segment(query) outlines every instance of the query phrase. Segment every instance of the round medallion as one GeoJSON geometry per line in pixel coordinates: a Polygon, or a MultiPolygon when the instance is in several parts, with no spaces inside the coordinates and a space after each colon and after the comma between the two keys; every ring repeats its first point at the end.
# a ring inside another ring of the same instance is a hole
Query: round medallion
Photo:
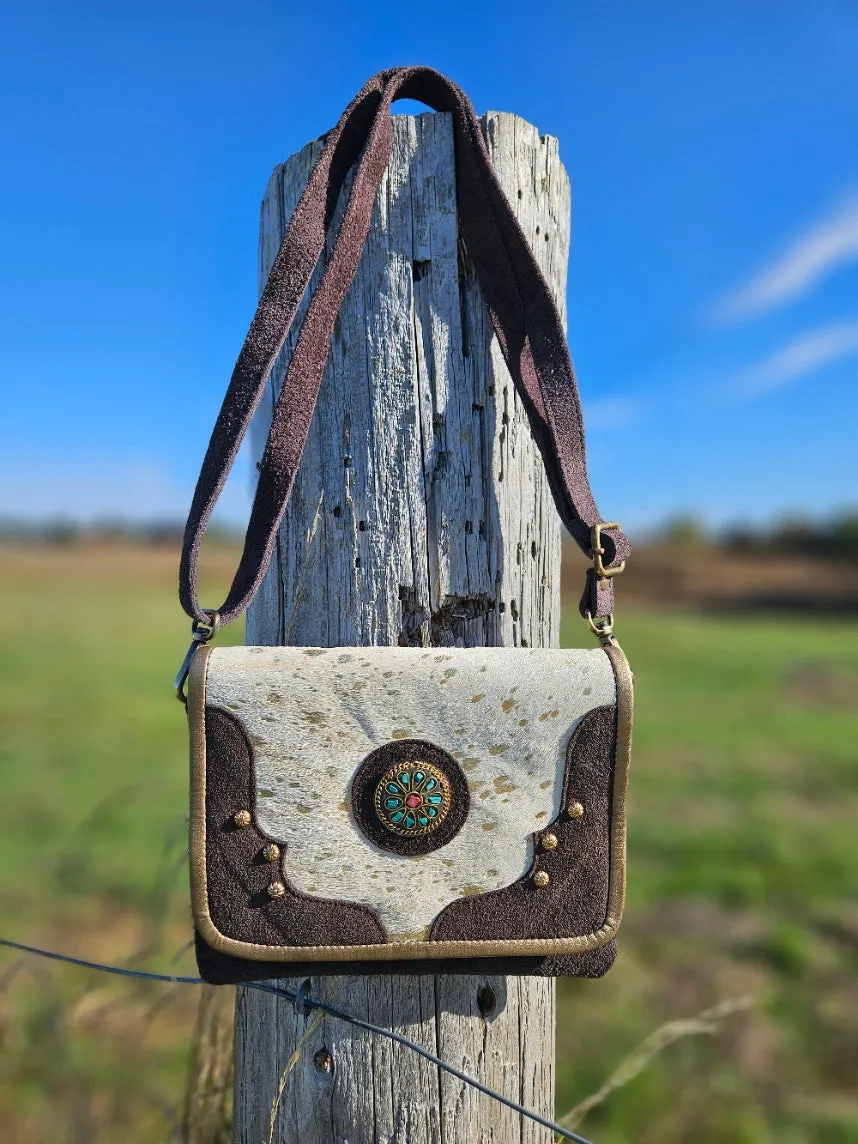
{"type": "Polygon", "coordinates": [[[379,848],[398,854],[414,856],[429,853],[445,845],[458,833],[468,813],[469,801],[468,784],[462,769],[449,752],[427,740],[401,739],[386,743],[367,754],[355,772],[351,789],[351,811],[361,832],[379,848]]]}
{"type": "Polygon", "coordinates": [[[425,760],[416,760],[389,769],[376,786],[374,801],[376,814],[387,829],[401,836],[417,836],[435,832],[446,818],[450,808],[450,788],[441,770],[425,760]]]}

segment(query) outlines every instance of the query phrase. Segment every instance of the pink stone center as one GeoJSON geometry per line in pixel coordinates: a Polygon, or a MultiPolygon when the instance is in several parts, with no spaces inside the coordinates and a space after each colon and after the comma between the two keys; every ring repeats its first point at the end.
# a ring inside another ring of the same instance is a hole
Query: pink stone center
{"type": "Polygon", "coordinates": [[[422,802],[421,796],[417,794],[409,794],[405,800],[406,806],[412,809],[419,807],[422,802]]]}

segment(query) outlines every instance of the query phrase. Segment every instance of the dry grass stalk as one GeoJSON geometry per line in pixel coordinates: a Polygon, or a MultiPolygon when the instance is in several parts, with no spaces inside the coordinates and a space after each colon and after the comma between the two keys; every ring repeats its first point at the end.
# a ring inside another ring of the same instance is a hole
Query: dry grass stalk
{"type": "Polygon", "coordinates": [[[559,1126],[573,1130],[577,1128],[592,1109],[605,1101],[610,1094],[627,1084],[642,1072],[652,1058],[674,1043],[686,1037],[700,1035],[711,1035],[717,1032],[725,1019],[736,1013],[749,1010],[754,1005],[754,998],[748,994],[723,1001],[691,1018],[678,1019],[666,1023],[647,1036],[619,1065],[609,1076],[601,1087],[583,1100],[558,1121],[559,1126]]]}
{"type": "Polygon", "coordinates": [[[315,1032],[322,1022],[324,1015],[321,1010],[316,1010],[299,1040],[281,1075],[276,1096],[272,1103],[269,1126],[269,1135],[267,1144],[274,1144],[274,1135],[281,1101],[288,1079],[301,1057],[305,1045],[315,1032]]]}

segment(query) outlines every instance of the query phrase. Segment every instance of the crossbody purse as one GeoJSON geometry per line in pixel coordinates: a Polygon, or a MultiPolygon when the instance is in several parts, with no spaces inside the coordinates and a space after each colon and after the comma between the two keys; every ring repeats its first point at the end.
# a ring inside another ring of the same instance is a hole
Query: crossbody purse
{"type": "Polygon", "coordinates": [[[588,486],[580,403],[563,329],[552,295],[494,173],[476,114],[462,90],[430,68],[384,70],[365,85],[330,132],[284,234],[235,368],[203,462],[188,519],[180,564],[180,600],[192,620],[192,643],[176,681],[187,707],[191,744],[190,868],[199,970],[208,981],[224,983],[309,972],[491,972],[600,975],[612,965],[625,888],[625,810],[632,723],[632,680],[626,658],[613,637],[613,577],[624,568],[630,545],[616,523],[602,521],[588,486]],[[600,645],[589,649],[390,647],[211,647],[216,631],[245,612],[265,574],[310,428],[338,311],[356,271],[393,141],[391,103],[409,97],[451,114],[454,129],[457,205],[462,239],[477,274],[495,335],[526,411],[561,521],[591,560],[580,609],[600,645]],[[207,523],[327,240],[337,199],[349,175],[352,187],[324,271],[310,299],[272,417],[238,570],[220,609],[202,608],[197,597],[197,562],[207,523]]]}

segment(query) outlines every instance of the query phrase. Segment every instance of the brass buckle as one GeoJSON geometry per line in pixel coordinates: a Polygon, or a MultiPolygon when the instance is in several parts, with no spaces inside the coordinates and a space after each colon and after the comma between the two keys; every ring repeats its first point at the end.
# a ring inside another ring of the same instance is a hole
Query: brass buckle
{"type": "Polygon", "coordinates": [[[606,587],[609,579],[620,574],[624,571],[626,564],[625,559],[614,567],[605,567],[602,560],[605,551],[601,543],[601,534],[603,530],[619,529],[620,525],[616,522],[598,522],[591,528],[591,551],[594,567],[598,580],[598,586],[600,590],[606,587]]]}

